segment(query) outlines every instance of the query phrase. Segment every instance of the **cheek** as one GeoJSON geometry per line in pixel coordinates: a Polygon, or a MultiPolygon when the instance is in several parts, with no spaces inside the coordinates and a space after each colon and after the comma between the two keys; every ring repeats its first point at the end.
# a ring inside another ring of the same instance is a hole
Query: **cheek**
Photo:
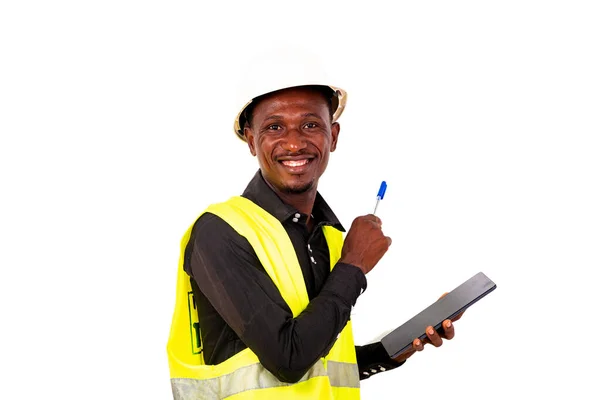
{"type": "Polygon", "coordinates": [[[318,143],[315,143],[315,147],[317,147],[321,153],[322,157],[327,157],[328,153],[331,151],[333,143],[330,136],[328,135],[322,135],[318,143]]]}
{"type": "Polygon", "coordinates": [[[327,137],[323,137],[318,143],[314,143],[315,148],[318,150],[320,159],[321,166],[320,170],[324,170],[327,165],[329,158],[330,149],[332,144],[330,139],[327,137]]]}
{"type": "Polygon", "coordinates": [[[272,158],[272,155],[275,144],[268,141],[264,139],[258,139],[256,145],[256,149],[259,160],[263,165],[270,162],[272,158]]]}

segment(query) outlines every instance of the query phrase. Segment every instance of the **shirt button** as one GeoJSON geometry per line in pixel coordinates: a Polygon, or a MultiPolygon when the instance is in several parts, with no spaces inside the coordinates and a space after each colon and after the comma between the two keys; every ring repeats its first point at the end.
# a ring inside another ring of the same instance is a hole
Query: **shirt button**
{"type": "Polygon", "coordinates": [[[312,260],[313,264],[317,264],[317,263],[314,258],[314,257],[311,256],[311,262],[312,260]]]}
{"type": "Polygon", "coordinates": [[[373,369],[369,370],[372,371],[370,372],[374,374],[377,373],[377,370],[373,369]]]}
{"type": "Polygon", "coordinates": [[[292,219],[294,223],[295,221],[295,223],[299,221],[298,218],[293,218],[294,219],[292,219]]]}
{"type": "Polygon", "coordinates": [[[369,372],[365,371],[363,371],[363,375],[368,376],[369,376],[369,372]]]}
{"type": "Polygon", "coordinates": [[[386,372],[386,368],[385,368],[381,366],[379,366],[380,371],[384,372],[385,370],[386,372]]]}
{"type": "Polygon", "coordinates": [[[308,246],[308,249],[311,253],[312,251],[312,250],[310,246],[310,244],[306,245],[308,246]]]}
{"type": "Polygon", "coordinates": [[[297,218],[300,218],[301,216],[301,214],[300,213],[296,213],[294,216],[297,218]]]}

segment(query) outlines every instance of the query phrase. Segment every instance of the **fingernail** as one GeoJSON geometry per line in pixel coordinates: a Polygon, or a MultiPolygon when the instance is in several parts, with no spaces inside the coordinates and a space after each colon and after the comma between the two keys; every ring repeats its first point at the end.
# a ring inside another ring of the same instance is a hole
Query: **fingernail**
{"type": "Polygon", "coordinates": [[[451,321],[448,321],[446,325],[447,328],[450,328],[452,325],[451,321]]]}
{"type": "Polygon", "coordinates": [[[429,336],[430,335],[433,335],[434,334],[434,330],[430,328],[428,331],[429,336]]]}

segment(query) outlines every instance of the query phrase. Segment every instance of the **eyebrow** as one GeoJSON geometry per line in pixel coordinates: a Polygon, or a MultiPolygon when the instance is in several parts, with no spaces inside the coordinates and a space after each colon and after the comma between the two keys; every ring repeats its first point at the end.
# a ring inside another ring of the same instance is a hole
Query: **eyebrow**
{"type": "Polygon", "coordinates": [[[266,118],[265,117],[265,121],[270,120],[281,120],[284,118],[280,115],[272,115],[270,116],[266,118]]]}
{"type": "MultiPolygon", "coordinates": [[[[283,116],[279,115],[271,115],[264,119],[265,122],[271,120],[279,121],[284,119],[283,116]]],[[[320,120],[323,118],[319,115],[311,112],[307,113],[305,113],[300,116],[304,118],[309,117],[314,117],[319,119],[320,120]]]]}
{"type": "Polygon", "coordinates": [[[314,117],[319,119],[323,119],[322,118],[320,115],[313,113],[305,113],[301,115],[303,116],[301,117],[314,117]]]}

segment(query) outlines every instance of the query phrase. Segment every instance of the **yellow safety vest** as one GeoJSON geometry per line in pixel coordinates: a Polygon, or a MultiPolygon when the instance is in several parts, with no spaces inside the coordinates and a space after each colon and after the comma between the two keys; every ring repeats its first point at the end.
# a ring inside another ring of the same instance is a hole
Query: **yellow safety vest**
{"type": "MultiPolygon", "coordinates": [[[[167,349],[173,395],[176,400],[219,399],[245,400],[250,399],[347,399],[352,400],[359,399],[359,376],[351,325],[349,321],[326,356],[318,360],[297,383],[286,383],[279,380],[261,365],[258,358],[249,347],[217,365],[204,365],[196,309],[189,277],[183,269],[184,253],[190,237],[193,224],[182,238],[177,281],[176,302],[167,349]]],[[[309,301],[301,269],[292,243],[284,228],[277,219],[249,200],[237,195],[226,202],[211,205],[205,211],[219,216],[249,241],[264,268],[275,284],[296,318],[307,306],[309,301]]],[[[331,269],[340,258],[343,241],[342,233],[333,227],[324,226],[323,230],[329,247],[331,269]]]]}

